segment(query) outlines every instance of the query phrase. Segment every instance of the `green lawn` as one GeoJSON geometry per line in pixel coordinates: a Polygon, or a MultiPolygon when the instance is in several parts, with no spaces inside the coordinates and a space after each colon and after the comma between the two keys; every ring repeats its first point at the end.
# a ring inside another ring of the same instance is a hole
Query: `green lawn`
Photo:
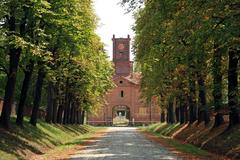
{"type": "Polygon", "coordinates": [[[207,156],[209,153],[206,151],[194,146],[190,144],[184,144],[180,143],[177,141],[173,139],[168,139],[168,143],[178,150],[182,152],[187,153],[194,155],[201,156],[207,156]]]}
{"type": "Polygon", "coordinates": [[[180,151],[184,153],[186,153],[199,156],[206,156],[209,154],[208,152],[190,144],[183,144],[178,141],[173,139],[170,137],[169,136],[182,126],[179,123],[175,124],[159,123],[155,123],[157,124],[153,124],[146,127],[140,129],[151,133],[158,137],[163,139],[170,145],[180,151]]]}
{"type": "MultiPolygon", "coordinates": [[[[94,133],[96,129],[90,126],[85,125],[79,126],[81,125],[62,125],[48,124],[42,121],[38,121],[37,127],[34,127],[29,124],[25,118],[25,124],[23,128],[18,127],[12,122],[11,128],[8,132],[2,129],[0,131],[0,155],[1,155],[0,159],[14,160],[15,159],[29,159],[30,156],[35,155],[39,155],[43,154],[47,151],[55,150],[59,150],[71,147],[90,137],[92,133],[94,133]]],[[[14,119],[11,120],[14,121],[14,119]]]]}

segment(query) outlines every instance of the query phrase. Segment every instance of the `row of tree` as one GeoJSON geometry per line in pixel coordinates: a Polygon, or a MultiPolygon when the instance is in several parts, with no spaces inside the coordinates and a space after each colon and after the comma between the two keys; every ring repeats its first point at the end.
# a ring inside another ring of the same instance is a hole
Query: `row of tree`
{"type": "MultiPolygon", "coordinates": [[[[174,122],[175,112],[178,120],[183,123],[187,121],[191,123],[196,121],[200,122],[204,121],[206,125],[209,124],[211,110],[215,116],[215,127],[224,123],[224,115],[229,113],[229,128],[230,128],[240,123],[239,110],[240,110],[239,99],[239,77],[240,39],[240,3],[238,0],[224,1],[215,0],[209,1],[184,0],[180,1],[172,0],[146,0],[144,6],[140,9],[135,10],[136,25],[134,27],[136,35],[134,45],[136,55],[137,69],[142,72],[142,91],[146,97],[158,96],[162,109],[169,111],[167,112],[169,122],[174,122]]],[[[136,6],[144,1],[125,0],[123,3],[129,2],[130,6],[129,9],[136,9],[136,6]]]]}
{"type": "Polygon", "coordinates": [[[65,0],[61,1],[55,0],[4,0],[0,2],[0,87],[1,95],[4,95],[4,101],[0,121],[1,126],[8,129],[12,105],[15,100],[18,103],[17,108],[17,116],[16,123],[21,126],[23,121],[25,106],[32,106],[30,122],[32,125],[36,125],[40,106],[47,106],[42,109],[46,110],[46,121],[50,123],[79,123],[83,122],[85,111],[91,111],[102,103],[101,98],[112,86],[111,78],[113,70],[104,51],[103,46],[99,38],[95,33],[97,19],[94,13],[91,0],[65,0]]]}

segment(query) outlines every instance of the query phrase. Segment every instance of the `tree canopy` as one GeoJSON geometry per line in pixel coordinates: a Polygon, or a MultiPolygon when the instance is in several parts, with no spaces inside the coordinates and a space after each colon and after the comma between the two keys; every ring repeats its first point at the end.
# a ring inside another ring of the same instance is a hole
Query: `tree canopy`
{"type": "Polygon", "coordinates": [[[113,85],[111,79],[113,72],[112,67],[104,50],[103,45],[95,31],[97,24],[97,19],[93,9],[91,0],[85,0],[81,1],[75,0],[66,1],[44,0],[23,0],[21,1],[12,0],[8,1],[0,1],[1,12],[0,17],[0,52],[1,56],[0,63],[0,71],[1,91],[1,95],[4,99],[3,111],[1,115],[1,124],[7,129],[11,110],[11,105],[14,101],[19,102],[17,123],[22,125],[23,114],[25,106],[32,106],[33,108],[30,122],[35,126],[39,108],[46,107],[48,122],[55,122],[58,114],[58,122],[61,123],[64,116],[64,123],[70,123],[71,109],[75,112],[91,111],[102,103],[102,97],[113,85]]]}
{"type": "MultiPolygon", "coordinates": [[[[235,117],[235,122],[239,123],[239,96],[238,87],[239,79],[237,75],[239,71],[239,30],[240,26],[239,21],[239,1],[195,1],[178,1],[172,0],[168,1],[162,0],[147,0],[142,8],[134,10],[135,14],[136,24],[134,28],[136,35],[134,41],[134,47],[137,63],[143,76],[142,81],[142,90],[144,95],[148,97],[155,95],[162,99],[161,103],[166,103],[162,106],[168,106],[172,96],[178,100],[177,107],[183,107],[184,112],[190,111],[190,119],[196,117],[191,121],[195,121],[197,116],[200,123],[203,119],[207,124],[209,121],[209,109],[214,106],[215,117],[218,125],[223,122],[223,106],[228,102],[230,117],[230,125],[233,117],[235,117]]],[[[129,1],[124,4],[130,4],[130,9],[141,1],[129,1]]]]}

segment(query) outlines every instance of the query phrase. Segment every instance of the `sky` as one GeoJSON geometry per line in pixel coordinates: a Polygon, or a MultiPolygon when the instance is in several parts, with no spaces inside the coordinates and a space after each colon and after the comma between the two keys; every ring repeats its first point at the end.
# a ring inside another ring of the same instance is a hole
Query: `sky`
{"type": "MultiPolygon", "coordinates": [[[[134,32],[132,31],[132,27],[134,23],[134,19],[131,13],[126,13],[125,9],[119,4],[120,0],[94,0],[94,3],[93,3],[95,11],[99,19],[98,27],[96,33],[100,36],[102,41],[105,45],[105,48],[111,60],[112,60],[112,38],[114,33],[116,38],[118,38],[122,37],[123,38],[127,38],[128,33],[133,40],[134,32]]],[[[131,59],[133,59],[133,57],[131,54],[131,59]]]]}

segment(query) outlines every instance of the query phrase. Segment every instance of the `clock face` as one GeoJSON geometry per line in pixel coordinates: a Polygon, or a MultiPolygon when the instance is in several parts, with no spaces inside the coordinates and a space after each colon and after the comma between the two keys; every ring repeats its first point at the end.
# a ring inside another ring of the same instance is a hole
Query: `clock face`
{"type": "Polygon", "coordinates": [[[120,50],[124,50],[125,48],[124,44],[120,43],[118,46],[119,51],[120,50]]]}

